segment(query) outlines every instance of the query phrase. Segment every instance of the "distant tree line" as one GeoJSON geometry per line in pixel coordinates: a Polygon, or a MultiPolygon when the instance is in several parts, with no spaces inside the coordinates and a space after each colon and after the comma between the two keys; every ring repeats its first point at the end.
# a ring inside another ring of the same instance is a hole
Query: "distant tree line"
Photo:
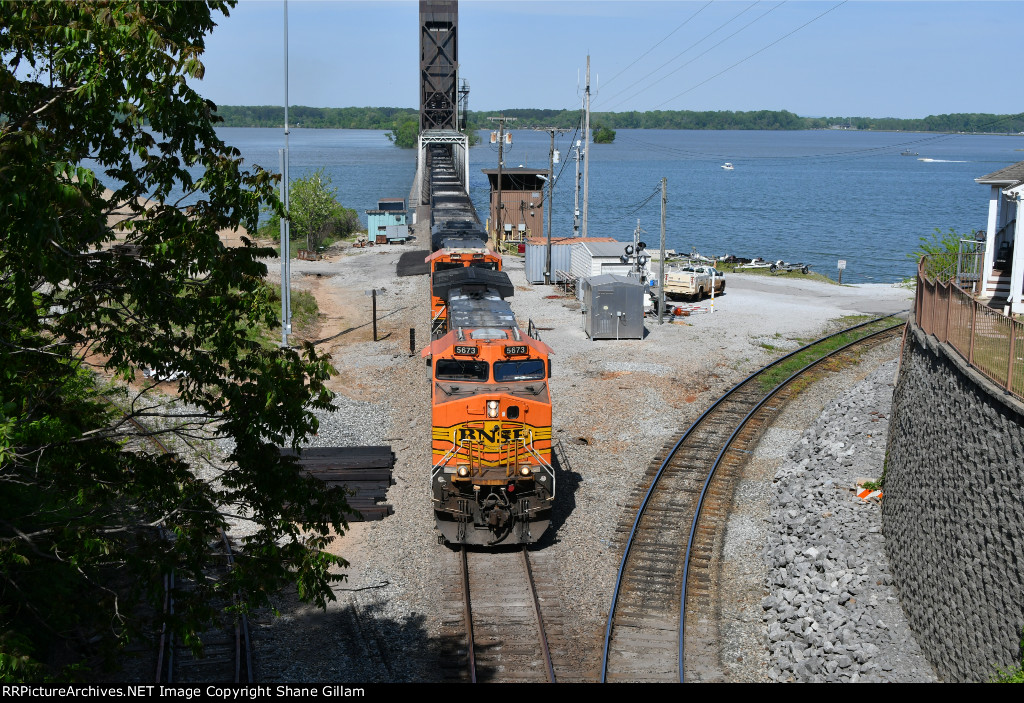
{"type": "MultiPolygon", "coordinates": [[[[802,117],[787,111],[657,111],[592,112],[591,119],[609,129],[767,130],[800,130],[842,127],[862,130],[940,132],[1024,132],[1024,114],[1006,115],[975,113],[936,115],[915,119],[856,117],[802,117]]],[[[574,128],[579,122],[579,111],[527,109],[468,113],[470,126],[479,129],[489,129],[488,117],[502,114],[517,117],[516,127],[551,126],[574,128]]]]}
{"type": "MultiPolygon", "coordinates": [[[[369,129],[390,130],[400,124],[410,120],[418,124],[419,114],[415,108],[374,107],[321,108],[301,106],[289,106],[289,126],[312,128],[369,129]]],[[[281,127],[284,123],[284,110],[282,106],[218,106],[217,113],[224,118],[223,126],[231,127],[281,127]]]]}
{"type": "MultiPolygon", "coordinates": [[[[787,111],[656,111],[594,112],[591,119],[609,129],[776,130],[799,130],[841,127],[861,130],[939,132],[1024,132],[1024,114],[1000,115],[985,113],[964,113],[937,115],[914,119],[859,117],[802,117],[787,111]]],[[[289,121],[292,126],[314,128],[375,129],[391,131],[397,144],[414,143],[419,113],[414,108],[374,107],[322,108],[294,106],[289,108],[289,121]]],[[[579,110],[511,109],[500,111],[469,111],[468,120],[470,130],[491,129],[488,117],[503,115],[517,117],[517,127],[552,126],[571,129],[579,125],[579,110]]],[[[224,119],[224,127],[281,127],[284,120],[283,108],[279,106],[219,106],[217,111],[224,119]]]]}

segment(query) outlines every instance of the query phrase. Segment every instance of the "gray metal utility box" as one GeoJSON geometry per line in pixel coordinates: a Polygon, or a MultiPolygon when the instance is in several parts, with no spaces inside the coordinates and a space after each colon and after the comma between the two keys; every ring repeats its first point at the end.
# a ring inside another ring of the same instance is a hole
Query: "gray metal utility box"
{"type": "Polygon", "coordinates": [[[644,288],[636,279],[621,275],[611,274],[604,274],[583,279],[580,284],[584,318],[584,330],[591,339],[642,339],[644,335],[644,288]]]}

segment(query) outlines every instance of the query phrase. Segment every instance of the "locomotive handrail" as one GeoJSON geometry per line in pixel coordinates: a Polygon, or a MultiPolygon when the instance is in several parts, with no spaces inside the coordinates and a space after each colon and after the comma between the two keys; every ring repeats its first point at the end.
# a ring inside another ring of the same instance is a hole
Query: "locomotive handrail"
{"type": "Polygon", "coordinates": [[[525,445],[525,439],[524,444],[528,450],[537,460],[539,466],[551,477],[551,496],[550,500],[554,501],[556,494],[556,478],[553,467],[547,463],[539,453],[533,446],[533,430],[529,430],[530,440],[529,445],[525,445]]]}
{"type": "Polygon", "coordinates": [[[435,479],[439,470],[443,470],[452,453],[457,451],[457,446],[453,439],[452,444],[452,448],[447,451],[446,453],[438,463],[434,465],[431,474],[431,482],[435,479]]]}
{"type": "MultiPolygon", "coordinates": [[[[713,411],[741,387],[759,375],[798,354],[829,339],[894,316],[898,313],[881,316],[823,337],[795,350],[764,366],[740,381],[718,399],[693,422],[676,443],[661,464],[644,496],[628,536],[614,587],[606,628],[601,676],[601,682],[607,682],[607,669],[610,640],[616,605],[626,564],[638,526],[653,492],[672,458],[686,440],[707,417],[713,411]]],[[[679,660],[679,680],[683,683],[683,630],[685,611],[683,607],[680,614],[679,660]]],[[[706,482],[700,498],[701,502],[719,461],[725,450],[723,450],[711,471],[706,482]]],[[[689,560],[689,544],[684,565],[683,596],[685,600],[685,581],[689,560]]],[[[694,518],[694,527],[699,514],[699,503],[694,518]]],[[[691,528],[690,542],[695,528],[691,528]]],[[[777,392],[776,388],[765,399],[777,392]]],[[[758,406],[764,403],[763,399],[758,406]]]]}
{"type": "MultiPolygon", "coordinates": [[[[534,437],[534,430],[529,430],[529,442],[526,437],[522,437],[514,442],[501,443],[509,447],[521,444],[522,448],[537,460],[539,468],[545,472],[551,479],[551,501],[556,498],[556,477],[553,467],[547,462],[533,445],[534,437]]],[[[452,446],[432,468],[431,475],[431,483],[435,480],[439,472],[443,470],[452,456],[458,456],[458,449],[466,449],[471,452],[471,446],[476,443],[472,440],[459,440],[458,444],[452,440],[452,446]]],[[[472,461],[471,453],[467,453],[467,459],[470,469],[470,478],[474,473],[475,467],[472,461]]],[[[517,446],[515,457],[518,465],[519,450],[517,446]]]]}

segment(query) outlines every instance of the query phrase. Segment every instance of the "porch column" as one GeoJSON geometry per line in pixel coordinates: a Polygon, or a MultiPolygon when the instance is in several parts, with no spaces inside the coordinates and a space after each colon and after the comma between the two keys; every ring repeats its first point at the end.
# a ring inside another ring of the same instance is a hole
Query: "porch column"
{"type": "Polygon", "coordinates": [[[993,185],[990,189],[990,197],[986,233],[986,240],[980,292],[978,297],[985,297],[994,263],[995,237],[998,227],[999,204],[1001,187],[993,185]]]}
{"type": "Polygon", "coordinates": [[[1024,312],[1024,307],[1022,297],[1022,289],[1024,289],[1024,224],[1020,215],[1021,192],[1017,192],[1010,194],[1014,199],[1014,204],[1017,214],[1014,230],[1014,247],[1010,288],[1008,299],[1011,313],[1019,314],[1024,312]]]}

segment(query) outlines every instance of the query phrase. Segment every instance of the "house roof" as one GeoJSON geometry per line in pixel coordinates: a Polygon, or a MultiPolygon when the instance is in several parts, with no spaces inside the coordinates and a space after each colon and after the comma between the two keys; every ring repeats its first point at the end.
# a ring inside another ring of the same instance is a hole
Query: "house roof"
{"type": "Polygon", "coordinates": [[[998,185],[1004,186],[1024,181],[1024,160],[1012,165],[975,179],[977,183],[981,184],[998,185]]]}
{"type": "MultiPolygon", "coordinates": [[[[547,169],[528,168],[523,166],[515,167],[506,166],[502,170],[503,175],[513,176],[514,175],[542,175],[546,177],[548,173],[547,169]]],[[[480,170],[485,174],[497,176],[499,169],[494,168],[480,170]]]]}
{"type": "Polygon", "coordinates": [[[622,257],[625,253],[625,247],[627,243],[614,241],[612,242],[585,242],[581,245],[589,252],[592,257],[600,257],[617,258],[622,257]]]}
{"type": "Polygon", "coordinates": [[[601,274],[594,276],[588,277],[587,280],[592,287],[596,287],[604,285],[614,284],[636,286],[642,286],[641,282],[636,278],[624,275],[616,274],[601,274]]]}
{"type": "MultiPolygon", "coordinates": [[[[551,240],[553,246],[579,244],[587,242],[615,242],[616,240],[611,237],[555,237],[551,240]]],[[[532,236],[527,239],[527,243],[534,245],[546,245],[547,239],[541,236],[532,236]]]]}

